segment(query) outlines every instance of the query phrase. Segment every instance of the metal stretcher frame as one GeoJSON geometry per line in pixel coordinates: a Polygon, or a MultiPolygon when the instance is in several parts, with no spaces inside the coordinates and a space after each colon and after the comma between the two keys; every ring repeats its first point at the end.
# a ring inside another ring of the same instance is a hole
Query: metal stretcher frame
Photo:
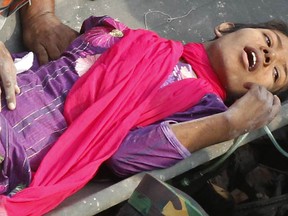
{"type": "MultiPolygon", "coordinates": [[[[87,185],[80,191],[67,199],[55,209],[46,215],[53,216],[62,216],[66,215],[73,216],[88,216],[97,214],[128,199],[141,180],[145,173],[140,173],[111,185],[111,182],[104,182],[100,184],[90,183],[87,185]]],[[[188,158],[167,169],[157,170],[150,172],[154,176],[159,179],[165,181],[181,174],[221,155],[225,153],[233,143],[233,140],[229,140],[200,150],[194,153],[188,158]]],[[[281,112],[277,116],[269,125],[270,130],[274,131],[288,124],[288,102],[282,104],[281,112]]],[[[250,133],[245,139],[242,144],[243,145],[248,143],[266,134],[263,129],[259,129],[250,133]]]]}

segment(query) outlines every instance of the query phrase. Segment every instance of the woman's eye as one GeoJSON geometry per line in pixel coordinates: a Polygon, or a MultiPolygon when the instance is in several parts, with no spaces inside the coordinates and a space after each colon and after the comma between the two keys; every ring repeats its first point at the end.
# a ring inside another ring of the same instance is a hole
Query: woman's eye
{"type": "Polygon", "coordinates": [[[276,67],[275,66],[273,70],[273,74],[274,82],[276,82],[277,81],[279,77],[279,73],[276,67]]]}
{"type": "Polygon", "coordinates": [[[268,37],[265,33],[265,40],[269,48],[270,46],[271,48],[272,43],[271,45],[271,41],[269,37],[269,35],[268,37]]]}

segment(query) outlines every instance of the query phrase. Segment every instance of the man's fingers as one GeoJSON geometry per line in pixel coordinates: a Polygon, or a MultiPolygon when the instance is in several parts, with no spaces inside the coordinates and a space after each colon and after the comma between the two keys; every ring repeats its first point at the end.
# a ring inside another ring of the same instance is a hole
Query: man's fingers
{"type": "MultiPolygon", "coordinates": [[[[7,105],[7,106],[10,110],[14,110],[16,107],[16,94],[18,94],[20,93],[20,89],[17,84],[8,84],[4,85],[3,84],[3,88],[5,93],[5,97],[7,105]]],[[[3,96],[1,90],[0,91],[0,97],[2,97],[3,96]]],[[[0,101],[0,112],[1,110],[1,99],[0,101]]]]}
{"type": "Polygon", "coordinates": [[[46,50],[43,46],[36,46],[38,47],[33,50],[35,53],[39,61],[39,64],[42,65],[48,63],[49,59],[48,54],[46,50]]]}
{"type": "Polygon", "coordinates": [[[2,102],[1,104],[2,99],[1,101],[2,95],[2,91],[0,87],[0,112],[2,109],[2,102]]]}
{"type": "Polygon", "coordinates": [[[6,97],[7,101],[7,105],[10,110],[14,110],[16,107],[16,100],[11,94],[11,99],[9,98],[8,100],[6,97]]]}
{"type": "Polygon", "coordinates": [[[12,83],[12,81],[4,81],[3,84],[4,89],[6,97],[7,105],[10,110],[14,110],[16,108],[16,104],[15,87],[15,83],[12,83]]]}
{"type": "Polygon", "coordinates": [[[20,90],[18,86],[17,87],[16,73],[16,69],[12,58],[9,52],[3,43],[4,42],[0,42],[0,74],[1,86],[3,93],[1,95],[2,97],[5,93],[5,97],[7,104],[8,108],[12,110],[16,108],[16,94],[20,92],[20,90]]]}
{"type": "Polygon", "coordinates": [[[60,49],[58,48],[56,44],[52,44],[48,45],[47,43],[46,47],[47,53],[49,57],[49,59],[55,60],[56,59],[60,57],[61,53],[60,49]]]}
{"type": "Polygon", "coordinates": [[[20,94],[21,91],[18,85],[16,83],[15,85],[14,89],[15,87],[15,92],[16,94],[20,94]]]}
{"type": "Polygon", "coordinates": [[[7,105],[10,110],[14,110],[16,107],[16,94],[19,94],[20,93],[20,89],[17,84],[13,84],[10,86],[11,85],[4,87],[5,95],[7,96],[5,97],[7,104],[7,105]]]}
{"type": "Polygon", "coordinates": [[[12,59],[8,59],[5,61],[5,65],[2,68],[1,75],[2,87],[4,91],[6,100],[7,101],[7,105],[10,110],[14,110],[16,107],[16,94],[21,92],[17,84],[16,75],[16,69],[13,63],[12,59]]]}

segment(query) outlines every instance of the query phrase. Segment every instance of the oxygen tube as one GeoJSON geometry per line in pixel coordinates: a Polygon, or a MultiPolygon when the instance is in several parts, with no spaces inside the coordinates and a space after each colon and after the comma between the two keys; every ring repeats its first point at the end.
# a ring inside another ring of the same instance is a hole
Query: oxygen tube
{"type": "MultiPolygon", "coordinates": [[[[209,172],[212,171],[222,164],[234,151],[238,148],[243,141],[248,135],[250,133],[246,133],[242,135],[235,139],[232,145],[222,157],[214,164],[201,172],[201,175],[204,175],[209,172]]],[[[275,147],[281,154],[287,158],[288,158],[288,152],[285,151],[279,144],[276,140],[268,126],[264,126],[263,129],[266,133],[275,147]]]]}

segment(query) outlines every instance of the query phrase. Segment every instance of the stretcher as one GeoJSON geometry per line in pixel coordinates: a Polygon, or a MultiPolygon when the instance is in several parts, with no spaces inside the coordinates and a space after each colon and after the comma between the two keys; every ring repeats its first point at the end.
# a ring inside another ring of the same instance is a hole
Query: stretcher
{"type": "MultiPolygon", "coordinates": [[[[144,15],[151,10],[156,11],[162,11],[176,18],[171,23],[167,23],[166,17],[158,13],[152,17],[147,17],[147,24],[150,29],[156,30],[163,36],[186,41],[192,38],[200,41],[211,36],[212,33],[211,28],[221,21],[245,21],[256,22],[273,18],[281,18],[287,21],[286,0],[278,0],[264,3],[260,0],[250,1],[241,1],[237,2],[228,0],[218,1],[207,0],[203,1],[194,0],[180,1],[169,0],[165,1],[120,0],[108,0],[86,1],[71,0],[68,5],[66,0],[58,0],[56,3],[56,13],[63,22],[73,27],[75,29],[79,31],[82,21],[90,15],[102,15],[106,14],[118,18],[129,26],[134,27],[145,27],[143,19],[144,15]],[[189,10],[193,11],[188,16],[181,18],[189,10]],[[243,10],[243,14],[238,12],[243,10]]],[[[62,215],[77,216],[94,215],[102,212],[128,199],[143,177],[145,173],[140,173],[118,182],[108,179],[101,181],[91,181],[80,191],[65,200],[56,208],[46,215],[53,216],[64,216],[62,215]]],[[[168,180],[224,154],[232,144],[233,140],[217,144],[198,151],[194,153],[188,158],[167,169],[160,170],[156,170],[150,173],[157,178],[164,181],[168,180]]],[[[13,14],[7,21],[0,32],[1,39],[12,53],[22,51],[21,36],[19,20],[18,14],[13,14]]],[[[274,131],[288,124],[288,103],[283,103],[281,112],[269,125],[270,130],[274,131]]],[[[256,139],[265,134],[264,130],[260,129],[249,134],[242,143],[243,145],[256,139]]]]}
{"type": "MultiPolygon", "coordinates": [[[[141,180],[145,173],[139,173],[116,183],[112,181],[94,182],[92,181],[80,191],[67,199],[55,209],[46,215],[50,216],[61,216],[65,215],[74,216],[89,216],[97,214],[114,206],[128,199],[141,180]]],[[[196,167],[222,155],[228,150],[233,143],[233,139],[225,142],[216,144],[193,153],[190,157],[169,168],[160,170],[156,170],[148,173],[163,181],[166,181],[196,167]]],[[[268,125],[270,130],[273,131],[283,127],[288,124],[288,102],[282,104],[282,108],[280,114],[268,125]]],[[[259,129],[259,130],[251,132],[243,141],[241,145],[246,144],[266,134],[263,129],[259,129]]]]}

